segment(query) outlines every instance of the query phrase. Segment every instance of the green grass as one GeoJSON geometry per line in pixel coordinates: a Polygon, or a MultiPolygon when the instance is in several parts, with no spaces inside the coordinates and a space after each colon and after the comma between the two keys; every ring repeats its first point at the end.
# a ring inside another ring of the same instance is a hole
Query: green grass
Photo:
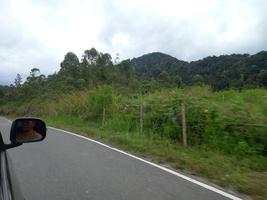
{"type": "Polygon", "coordinates": [[[90,137],[132,153],[158,163],[163,163],[168,165],[174,169],[181,170],[187,173],[208,179],[208,180],[225,188],[230,188],[251,196],[255,199],[267,199],[267,175],[266,171],[267,161],[266,157],[258,156],[243,157],[243,158],[223,154],[220,152],[201,147],[193,147],[183,148],[180,144],[159,136],[157,135],[147,135],[134,132],[125,132],[108,130],[104,128],[100,128],[96,123],[89,123],[79,118],[71,116],[65,115],[64,116],[46,117],[45,119],[49,125],[68,130],[73,131],[82,135],[90,137]]]}
{"type": "Polygon", "coordinates": [[[18,116],[29,114],[42,117],[49,125],[78,133],[101,141],[158,163],[163,163],[175,169],[204,178],[223,187],[233,189],[250,196],[255,199],[267,199],[267,157],[263,149],[267,147],[267,89],[254,89],[239,91],[232,90],[219,92],[212,92],[209,87],[198,86],[179,89],[164,89],[144,95],[135,94],[126,96],[121,95],[120,92],[110,87],[99,88],[92,91],[81,91],[58,98],[44,99],[35,99],[31,102],[17,104],[13,102],[0,107],[0,113],[7,115],[12,114],[18,116]],[[187,111],[188,139],[189,147],[185,148],[181,145],[181,113],[180,109],[182,101],[186,103],[187,111]],[[140,117],[139,108],[140,104],[144,104],[144,131],[141,135],[139,124],[140,117]],[[105,125],[101,126],[103,105],[106,107],[106,118],[105,125]]]}

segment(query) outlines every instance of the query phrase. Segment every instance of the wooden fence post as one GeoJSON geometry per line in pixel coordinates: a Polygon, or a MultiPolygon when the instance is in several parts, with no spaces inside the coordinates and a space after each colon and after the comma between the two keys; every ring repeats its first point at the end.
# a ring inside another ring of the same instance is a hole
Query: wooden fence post
{"type": "Polygon", "coordinates": [[[143,121],[144,111],[144,107],[142,103],[140,106],[140,133],[143,133],[143,121]]]}
{"type": "Polygon", "coordinates": [[[102,126],[104,126],[105,122],[106,114],[106,110],[105,105],[103,105],[103,109],[102,118],[102,126]]]}
{"type": "Polygon", "coordinates": [[[183,146],[186,147],[187,145],[187,134],[186,130],[187,132],[186,128],[187,130],[186,123],[186,116],[185,105],[183,102],[181,106],[182,123],[182,132],[183,142],[183,146]]]}

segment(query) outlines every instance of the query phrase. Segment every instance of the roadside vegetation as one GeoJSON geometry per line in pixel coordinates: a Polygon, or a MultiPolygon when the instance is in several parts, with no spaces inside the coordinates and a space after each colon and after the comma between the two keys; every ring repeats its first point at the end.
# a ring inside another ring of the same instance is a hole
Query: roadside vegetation
{"type": "MultiPolygon", "coordinates": [[[[164,70],[157,75],[147,72],[154,77],[143,77],[144,71],[138,72],[138,68],[132,67],[130,61],[124,61],[113,64],[108,54],[103,54],[91,49],[86,52],[81,61],[72,53],[67,54],[61,65],[60,71],[56,74],[46,77],[36,68],[32,70],[26,82],[22,83],[18,74],[13,86],[0,88],[0,113],[7,116],[25,116],[32,115],[44,118],[49,125],[77,132],[120,148],[146,158],[184,172],[204,178],[223,187],[249,195],[255,199],[267,199],[267,94],[264,71],[267,63],[267,56],[257,57],[257,63],[250,63],[258,66],[259,75],[238,77],[238,85],[232,76],[228,78],[233,87],[223,88],[228,90],[218,90],[219,86],[208,85],[209,79],[199,74],[194,76],[186,84],[180,74],[170,74],[164,70]],[[187,147],[184,146],[182,131],[182,105],[185,106],[187,137],[187,147]],[[254,83],[250,85],[243,84],[246,77],[254,83]]],[[[240,58],[250,59],[246,55],[240,58]]]]}

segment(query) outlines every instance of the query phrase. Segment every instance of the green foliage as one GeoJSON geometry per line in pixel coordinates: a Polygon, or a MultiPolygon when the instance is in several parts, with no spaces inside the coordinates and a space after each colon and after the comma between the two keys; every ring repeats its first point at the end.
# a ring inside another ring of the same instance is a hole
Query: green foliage
{"type": "Polygon", "coordinates": [[[79,72],[79,67],[78,69],[79,63],[79,59],[74,53],[70,52],[68,52],[65,56],[63,61],[62,61],[60,65],[61,65],[60,73],[65,75],[69,75],[73,77],[77,77],[79,72]]]}
{"type": "Polygon", "coordinates": [[[68,52],[61,63],[59,72],[45,77],[38,68],[33,68],[23,85],[19,75],[16,77],[15,84],[5,88],[2,92],[1,102],[27,102],[32,101],[36,98],[45,98],[47,99],[71,93],[78,90],[89,90],[102,85],[111,85],[120,90],[121,94],[145,94],[159,90],[163,88],[180,88],[184,86],[193,84],[198,85],[209,84],[214,91],[231,88],[237,88],[240,90],[247,88],[266,87],[267,56],[266,52],[260,52],[251,56],[246,54],[242,55],[237,54],[217,57],[208,57],[201,60],[190,63],[178,60],[170,56],[160,53],[152,53],[130,60],[126,60],[113,64],[111,56],[107,53],[98,52],[94,47],[85,51],[80,62],[78,56],[71,52],[68,52]]]}
{"type": "Polygon", "coordinates": [[[232,88],[236,88],[240,89],[245,88],[266,87],[267,53],[265,50],[254,55],[242,54],[237,54],[217,56],[210,56],[200,60],[192,62],[185,62],[165,54],[159,53],[152,53],[141,56],[141,57],[132,59],[131,64],[136,70],[136,72],[141,79],[150,79],[158,77],[160,73],[164,70],[170,75],[172,80],[175,80],[176,75],[180,76],[185,84],[188,85],[203,83],[210,84],[215,91],[232,88]],[[203,78],[194,77],[198,75],[203,78]]]}
{"type": "Polygon", "coordinates": [[[260,86],[264,86],[267,87],[267,70],[261,70],[259,74],[258,75],[258,79],[260,86]]]}
{"type": "Polygon", "coordinates": [[[159,81],[163,84],[161,85],[166,85],[167,86],[168,85],[170,81],[170,77],[168,73],[168,71],[167,73],[164,69],[159,75],[159,81]]]}
{"type": "Polygon", "coordinates": [[[22,78],[20,74],[17,74],[17,75],[14,81],[14,84],[16,88],[20,88],[22,83],[22,78]]]}
{"type": "MultiPolygon", "coordinates": [[[[153,88],[146,88],[143,96],[121,96],[121,90],[107,85],[104,85],[92,90],[66,95],[57,97],[59,103],[48,103],[52,100],[43,101],[43,98],[36,98],[27,103],[20,103],[21,107],[11,109],[7,112],[14,110],[18,113],[29,113],[41,115],[56,115],[61,113],[76,116],[88,121],[102,122],[103,118],[103,111],[105,108],[105,128],[118,131],[135,132],[140,130],[140,104],[144,105],[144,122],[143,132],[150,135],[159,135],[160,137],[182,142],[181,127],[181,104],[185,102],[186,106],[187,130],[188,134],[188,144],[192,146],[200,146],[216,150],[228,154],[233,154],[241,156],[250,155],[266,155],[267,145],[267,127],[263,125],[267,123],[267,114],[266,116],[267,105],[266,90],[244,90],[243,92],[231,91],[219,92],[212,93],[210,88],[206,86],[201,86],[187,87],[183,89],[176,89],[164,90],[152,93],[147,93],[153,88]]],[[[1,112],[6,112],[7,107],[3,107],[1,112]]],[[[26,84],[22,89],[32,86],[26,84]]],[[[156,83],[149,86],[155,87],[156,83]]],[[[10,103],[10,107],[14,105],[10,103]]],[[[24,92],[30,91],[29,89],[24,92]]]]}
{"type": "MultiPolygon", "coordinates": [[[[155,135],[148,135],[135,132],[129,132],[125,131],[126,125],[119,119],[112,119],[106,123],[111,123],[112,125],[107,124],[104,128],[100,128],[97,124],[84,121],[77,117],[70,116],[65,114],[54,117],[46,117],[46,121],[51,125],[80,133],[82,135],[97,139],[120,148],[129,152],[149,158],[153,160],[153,162],[165,163],[174,168],[180,170],[184,170],[188,173],[207,178],[223,187],[236,189],[240,192],[250,195],[254,199],[266,199],[267,195],[267,177],[265,171],[266,171],[267,161],[266,157],[251,155],[247,155],[236,157],[223,154],[213,149],[202,148],[191,146],[184,148],[177,143],[166,138],[155,135]]],[[[243,153],[247,146],[247,145],[240,143],[239,148],[243,153]]]]}
{"type": "Polygon", "coordinates": [[[175,79],[174,81],[177,88],[181,88],[183,83],[182,80],[182,79],[178,74],[177,76],[176,74],[175,79]]]}
{"type": "Polygon", "coordinates": [[[192,79],[192,83],[195,85],[202,85],[204,82],[204,80],[202,76],[198,74],[194,75],[192,79]]]}
{"type": "Polygon", "coordinates": [[[87,99],[85,103],[85,108],[87,112],[86,115],[86,119],[89,119],[94,120],[99,119],[102,117],[103,109],[106,109],[107,114],[110,115],[112,110],[111,106],[114,101],[114,91],[112,87],[108,86],[103,86],[93,91],[89,92],[87,99]]]}
{"type": "MultiPolygon", "coordinates": [[[[267,139],[267,89],[255,89],[255,87],[266,87],[266,71],[267,55],[265,51],[251,56],[245,55],[213,56],[189,63],[178,60],[170,56],[159,53],[154,53],[113,64],[111,56],[107,53],[98,52],[94,47],[85,51],[81,60],[72,52],[67,53],[61,64],[60,72],[45,77],[38,68],[33,68],[23,84],[19,75],[16,77],[14,85],[8,86],[0,86],[0,113],[6,115],[34,115],[65,122],[63,127],[84,127],[87,132],[89,124],[102,133],[97,137],[104,138],[109,138],[109,141],[143,152],[147,152],[166,161],[175,161],[174,165],[178,168],[186,167],[212,178],[220,170],[213,165],[209,159],[205,159],[205,152],[216,152],[211,161],[223,164],[222,160],[216,158],[217,155],[222,155],[226,158],[233,157],[224,168],[228,170],[232,167],[231,162],[238,162],[241,172],[245,173],[250,170],[259,171],[266,171],[267,139]],[[177,148],[182,142],[181,103],[186,104],[186,118],[189,149],[197,149],[203,153],[201,159],[190,159],[181,153],[177,162],[177,148]],[[141,133],[140,105],[144,105],[143,125],[141,133]],[[235,88],[239,90],[233,90],[228,88],[235,88]]],[[[251,183],[250,177],[243,180],[247,187],[235,181],[241,179],[238,171],[235,178],[224,177],[223,183],[229,182],[238,186],[240,190],[255,188],[256,182],[251,183]]],[[[265,193],[260,190],[255,192],[262,195],[265,193]]]]}
{"type": "Polygon", "coordinates": [[[12,112],[24,114],[54,114],[63,113],[82,117],[83,119],[97,121],[103,119],[104,111],[107,118],[106,126],[115,128],[118,122],[120,129],[129,132],[139,130],[139,106],[142,102],[145,106],[144,131],[153,135],[157,135],[181,142],[181,113],[180,109],[181,103],[185,103],[187,107],[188,140],[190,145],[204,146],[231,154],[261,154],[267,151],[266,126],[254,126],[253,124],[266,124],[267,102],[265,90],[245,90],[242,94],[232,90],[221,93],[212,93],[210,86],[203,86],[203,82],[210,83],[214,89],[221,89],[233,86],[242,90],[255,80],[259,86],[265,86],[266,74],[266,52],[261,52],[252,56],[244,55],[237,55],[214,57],[208,57],[202,60],[190,63],[183,62],[169,56],[159,53],[154,53],[130,60],[126,60],[113,65],[111,56],[107,53],[98,52],[94,47],[85,51],[81,61],[73,52],[68,52],[62,62],[59,73],[44,77],[38,68],[33,68],[25,82],[21,85],[21,77],[17,75],[14,86],[0,88],[1,105],[9,103],[1,108],[3,114],[12,112]],[[187,83],[192,83],[199,86],[181,88],[183,79],[187,83]],[[60,98],[59,103],[46,103],[60,98]],[[125,100],[126,96],[130,100],[130,104],[125,100]],[[142,99],[138,98],[140,94],[144,95],[142,99]],[[79,92],[86,93],[80,97],[79,92]],[[167,87],[175,88],[167,91],[167,87]],[[208,78],[205,73],[211,74],[208,78]],[[131,100],[136,99],[138,103],[131,100]],[[253,78],[249,74],[253,74],[253,78]]]}
{"type": "Polygon", "coordinates": [[[140,91],[142,94],[146,94],[150,92],[154,92],[155,91],[160,87],[158,82],[155,80],[149,80],[151,81],[146,80],[142,82],[141,86],[140,91]]]}

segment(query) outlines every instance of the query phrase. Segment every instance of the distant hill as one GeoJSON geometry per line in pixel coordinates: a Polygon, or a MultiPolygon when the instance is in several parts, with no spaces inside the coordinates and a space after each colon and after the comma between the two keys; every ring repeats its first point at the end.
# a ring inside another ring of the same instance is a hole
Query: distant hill
{"type": "Polygon", "coordinates": [[[181,87],[185,85],[201,85],[206,84],[211,86],[215,91],[233,88],[237,89],[248,88],[267,87],[267,51],[262,51],[254,55],[244,54],[238,54],[215,56],[210,56],[196,61],[190,62],[183,61],[169,55],[158,52],[149,53],[136,58],[125,60],[119,63],[113,63],[110,54],[99,52],[94,48],[85,51],[81,58],[72,52],[68,52],[61,63],[59,72],[46,76],[42,74],[38,68],[31,69],[28,77],[23,82],[19,74],[15,78],[14,83],[6,87],[0,87],[0,101],[3,96],[8,99],[19,98],[16,92],[19,91],[21,95],[27,97],[32,91],[32,95],[36,94],[36,87],[41,94],[53,93],[51,95],[61,92],[68,92],[97,87],[100,85],[111,85],[116,87],[123,88],[138,92],[147,93],[162,88],[181,87]]]}
{"type": "Polygon", "coordinates": [[[160,74],[162,70],[165,70],[171,73],[171,72],[175,71],[175,73],[179,73],[178,69],[188,65],[188,62],[183,61],[179,60],[176,58],[166,54],[158,52],[154,52],[152,53],[146,54],[137,58],[133,58],[130,62],[131,66],[133,66],[138,73],[143,78],[156,78],[160,74]]]}
{"type": "Polygon", "coordinates": [[[164,70],[173,78],[177,75],[181,77],[184,83],[191,84],[194,76],[199,75],[203,77],[205,83],[211,85],[216,90],[226,89],[232,87],[236,88],[243,87],[250,87],[267,86],[267,51],[263,51],[254,55],[244,54],[238,54],[215,56],[210,56],[200,60],[191,62],[182,61],[169,55],[158,52],[146,54],[140,57],[132,59],[130,62],[131,66],[135,69],[138,75],[143,79],[152,78],[157,79],[160,73],[164,70]]]}

